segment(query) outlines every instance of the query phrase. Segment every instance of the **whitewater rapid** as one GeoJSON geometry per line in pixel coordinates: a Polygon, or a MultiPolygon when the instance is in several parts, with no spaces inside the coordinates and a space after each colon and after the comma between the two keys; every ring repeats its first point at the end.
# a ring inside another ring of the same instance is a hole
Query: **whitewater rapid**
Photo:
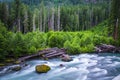
{"type": "MultiPolygon", "coordinates": [[[[69,62],[64,62],[57,58],[48,60],[48,61],[36,59],[36,60],[27,61],[28,66],[25,67],[21,70],[17,72],[13,72],[5,74],[0,76],[0,80],[118,80],[116,79],[120,80],[120,55],[116,54],[109,54],[105,53],[107,54],[83,54],[79,55],[71,56],[73,59],[73,61],[69,62]],[[35,71],[35,66],[41,64],[45,64],[50,66],[51,68],[51,69],[48,73],[38,74],[35,71]],[[59,66],[62,64],[64,66],[59,66]]],[[[6,70],[4,70],[0,72],[4,72],[6,70]]]]}

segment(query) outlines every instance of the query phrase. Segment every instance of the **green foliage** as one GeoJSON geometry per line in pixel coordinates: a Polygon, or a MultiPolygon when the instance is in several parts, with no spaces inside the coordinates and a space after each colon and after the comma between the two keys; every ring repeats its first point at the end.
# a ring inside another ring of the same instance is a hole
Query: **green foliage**
{"type": "Polygon", "coordinates": [[[92,43],[90,44],[89,44],[85,46],[80,48],[80,52],[83,53],[89,52],[88,53],[94,52],[94,47],[95,47],[93,43],[92,43]]]}
{"type": "Polygon", "coordinates": [[[49,32],[47,31],[51,30],[52,24],[50,24],[54,22],[54,29],[52,30],[58,30],[58,25],[60,25],[59,28],[60,30],[67,31],[78,31],[87,30],[96,25],[107,19],[109,16],[109,9],[110,5],[107,3],[110,3],[110,0],[106,1],[96,0],[95,3],[93,1],[89,0],[85,1],[87,0],[34,0],[36,1],[30,0],[13,0],[13,3],[11,0],[11,3],[3,2],[7,0],[2,0],[2,2],[0,2],[0,20],[6,25],[7,29],[8,29],[15,32],[18,31],[25,33],[30,32],[37,29],[38,28],[41,30],[39,31],[49,32]],[[62,6],[59,6],[59,3],[63,3],[62,6]],[[52,4],[52,3],[56,6],[51,6],[52,4]],[[51,19],[52,16],[55,19],[51,19]],[[53,8],[54,10],[54,11],[52,10],[53,8]],[[78,5],[75,4],[80,4],[78,5]],[[33,27],[34,24],[34,29],[33,27]],[[30,5],[27,5],[28,4],[30,5]],[[36,5],[37,4],[39,5],[36,5]]]}
{"type": "Polygon", "coordinates": [[[5,57],[6,53],[5,49],[6,45],[5,41],[6,43],[6,39],[4,38],[5,37],[0,34],[0,59],[6,58],[5,57]]]}
{"type": "Polygon", "coordinates": [[[80,33],[79,33],[75,34],[77,33],[73,34],[76,36],[73,38],[72,37],[70,41],[66,41],[64,44],[64,49],[65,47],[68,51],[68,53],[76,54],[88,52],[93,52],[94,50],[94,43],[92,41],[91,32],[82,32],[80,33]]]}
{"type": "Polygon", "coordinates": [[[66,41],[64,44],[64,48],[66,48],[68,53],[71,54],[76,54],[80,53],[80,48],[79,44],[74,42],[72,43],[69,42],[71,41],[66,41]]]}
{"type": "Polygon", "coordinates": [[[31,53],[35,53],[37,51],[35,47],[33,46],[32,45],[29,49],[30,54],[31,53]]]}
{"type": "Polygon", "coordinates": [[[65,41],[64,37],[65,39],[64,34],[60,35],[62,34],[58,32],[54,33],[48,38],[48,45],[51,47],[59,47],[59,48],[63,47],[63,45],[65,41]]]}
{"type": "Polygon", "coordinates": [[[7,48],[7,44],[8,46],[6,36],[7,35],[7,31],[3,23],[0,22],[0,60],[5,58],[6,55],[8,55],[7,50],[6,51],[7,48]]]}
{"type": "Polygon", "coordinates": [[[51,31],[47,33],[45,33],[37,31],[33,32],[29,32],[25,34],[23,34],[20,32],[14,33],[6,30],[6,29],[2,23],[0,23],[1,30],[0,31],[0,58],[3,59],[4,59],[9,56],[12,56],[16,58],[20,56],[22,56],[36,53],[39,50],[49,47],[53,47],[66,48],[68,53],[71,54],[76,54],[90,52],[94,52],[94,47],[102,43],[109,44],[113,44],[118,43],[120,42],[115,42],[112,37],[109,37],[106,35],[107,33],[106,29],[107,30],[105,26],[100,25],[96,27],[94,28],[96,29],[91,29],[90,31],[72,32],[55,32],[51,31]],[[98,31],[101,29],[103,32],[98,31]]]}

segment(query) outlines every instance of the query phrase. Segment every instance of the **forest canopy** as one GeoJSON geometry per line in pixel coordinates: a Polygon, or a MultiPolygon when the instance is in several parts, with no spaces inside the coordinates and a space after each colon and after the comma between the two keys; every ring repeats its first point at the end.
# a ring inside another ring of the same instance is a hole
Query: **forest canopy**
{"type": "Polygon", "coordinates": [[[6,27],[10,30],[15,31],[13,32],[19,31],[23,33],[39,30],[43,32],[47,32],[51,30],[56,31],[78,31],[87,30],[96,25],[97,25],[108,18],[110,14],[110,1],[102,0],[44,0],[10,0],[1,0],[0,7],[0,18],[3,23],[5,23],[6,27]]]}

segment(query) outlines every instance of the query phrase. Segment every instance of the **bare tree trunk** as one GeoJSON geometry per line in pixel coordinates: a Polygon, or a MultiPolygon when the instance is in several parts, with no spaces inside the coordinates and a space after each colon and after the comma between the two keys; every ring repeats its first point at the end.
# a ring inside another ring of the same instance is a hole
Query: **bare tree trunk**
{"type": "Polygon", "coordinates": [[[48,17],[47,19],[48,23],[48,31],[49,31],[51,26],[50,25],[50,12],[48,8],[48,15],[47,13],[48,17]]]}
{"type": "Polygon", "coordinates": [[[117,17],[116,24],[114,29],[114,33],[113,36],[114,40],[117,40],[118,38],[118,25],[119,19],[117,17]]]}
{"type": "Polygon", "coordinates": [[[46,14],[44,12],[44,17],[43,28],[43,32],[45,32],[45,26],[46,18],[46,14]]]}
{"type": "Polygon", "coordinates": [[[51,27],[54,32],[54,6],[52,9],[52,14],[51,23],[51,27]]]}
{"type": "Polygon", "coordinates": [[[95,25],[99,24],[98,23],[98,16],[96,16],[95,21],[95,25]]]}
{"type": "Polygon", "coordinates": [[[20,25],[21,27],[20,22],[20,18],[18,18],[18,24],[17,22],[18,28],[18,32],[22,31],[21,30],[21,29],[20,25]]]}
{"type": "Polygon", "coordinates": [[[38,22],[37,20],[38,24],[38,30],[40,30],[40,15],[38,13],[38,22]]]}
{"type": "Polygon", "coordinates": [[[28,15],[27,11],[25,11],[24,18],[24,32],[25,34],[28,30],[28,15]]]}
{"type": "Polygon", "coordinates": [[[46,22],[46,14],[45,7],[43,7],[43,19],[44,17],[43,22],[43,32],[45,32],[45,28],[46,24],[45,26],[46,22]]]}
{"type": "Polygon", "coordinates": [[[36,15],[35,17],[35,13],[33,16],[33,31],[36,31],[35,19],[36,15]]]}
{"type": "Polygon", "coordinates": [[[58,31],[60,31],[60,5],[58,8],[58,20],[57,21],[58,31]]]}
{"type": "Polygon", "coordinates": [[[43,26],[42,25],[43,20],[42,17],[42,8],[40,11],[40,31],[42,32],[43,27],[42,29],[43,26]]]}
{"type": "Polygon", "coordinates": [[[79,24],[80,25],[79,21],[80,23],[79,17],[80,17],[79,13],[80,15],[79,7],[78,10],[78,14],[77,14],[78,16],[77,20],[78,18],[78,30],[80,30],[79,26],[80,28],[79,24]]]}

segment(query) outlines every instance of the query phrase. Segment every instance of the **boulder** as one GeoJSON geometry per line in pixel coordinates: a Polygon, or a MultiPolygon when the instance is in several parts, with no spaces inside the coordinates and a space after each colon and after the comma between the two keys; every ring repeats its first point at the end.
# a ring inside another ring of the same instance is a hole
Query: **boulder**
{"type": "Polygon", "coordinates": [[[14,65],[11,69],[13,70],[11,71],[17,71],[21,70],[22,67],[19,65],[15,66],[14,65]]]}
{"type": "Polygon", "coordinates": [[[64,67],[64,65],[62,64],[58,65],[61,67],[64,67]]]}
{"type": "Polygon", "coordinates": [[[14,63],[15,60],[11,58],[12,59],[6,59],[5,62],[8,63],[14,63]]]}
{"type": "Polygon", "coordinates": [[[62,61],[68,62],[73,60],[70,56],[65,54],[66,55],[62,55],[61,58],[62,61]]]}
{"type": "Polygon", "coordinates": [[[0,62],[0,67],[2,67],[6,65],[2,63],[1,64],[0,62]]]}
{"type": "Polygon", "coordinates": [[[51,68],[47,65],[43,65],[45,64],[41,65],[37,65],[35,68],[37,73],[47,73],[51,68]]]}
{"type": "Polygon", "coordinates": [[[14,62],[14,64],[20,64],[21,62],[17,60],[17,61],[14,62]]]}

